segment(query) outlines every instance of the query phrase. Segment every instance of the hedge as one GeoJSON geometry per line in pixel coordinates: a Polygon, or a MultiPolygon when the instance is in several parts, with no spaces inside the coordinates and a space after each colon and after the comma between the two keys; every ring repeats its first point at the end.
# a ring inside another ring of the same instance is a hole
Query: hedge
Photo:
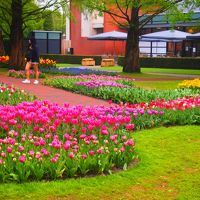
{"type": "MultiPolygon", "coordinates": [[[[146,68],[159,68],[184,69],[199,69],[200,71],[200,58],[194,57],[186,57],[174,58],[166,57],[168,58],[152,57],[141,57],[140,59],[140,63],[141,67],[146,68]]],[[[124,61],[124,57],[119,57],[118,60],[118,65],[122,65],[123,66],[124,61]]]]}
{"type": "MultiPolygon", "coordinates": [[[[145,68],[165,68],[184,69],[200,69],[200,58],[192,57],[171,58],[146,57],[143,57],[141,58],[140,59],[140,65],[145,68]]],[[[41,55],[42,58],[49,58],[55,60],[59,63],[63,63],[78,64],[80,65],[83,58],[94,58],[95,62],[96,60],[96,65],[100,65],[101,63],[101,56],[93,56],[75,55],[67,55],[51,54],[47,54],[45,55],[41,55]]],[[[124,57],[118,57],[118,65],[123,66],[124,61],[124,57]]]]}
{"type": "Polygon", "coordinates": [[[91,56],[75,55],[68,55],[52,54],[46,54],[44,55],[40,55],[40,57],[45,58],[43,59],[47,58],[55,60],[59,63],[64,63],[77,64],[81,65],[81,62],[83,58],[93,58],[95,61],[96,65],[100,65],[101,63],[101,58],[102,60],[101,56],[91,56]]]}

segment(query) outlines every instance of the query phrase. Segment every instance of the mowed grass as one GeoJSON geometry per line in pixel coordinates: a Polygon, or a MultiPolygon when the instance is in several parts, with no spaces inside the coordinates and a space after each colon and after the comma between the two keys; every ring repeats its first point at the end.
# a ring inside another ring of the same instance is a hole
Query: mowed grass
{"type": "Polygon", "coordinates": [[[159,128],[132,133],[136,143],[136,150],[140,161],[137,165],[131,168],[126,171],[122,171],[111,175],[64,180],[63,181],[41,182],[37,182],[22,184],[0,184],[0,199],[3,200],[18,200],[25,199],[56,200],[60,199],[65,200],[175,200],[200,200],[200,126],[185,126],[183,127],[159,128]]]}
{"type": "MultiPolygon", "coordinates": [[[[153,73],[170,74],[175,74],[196,75],[200,75],[200,69],[198,70],[182,69],[174,69],[158,68],[148,68],[142,67],[141,70],[142,73],[153,73]]],[[[112,67],[102,67],[97,69],[100,70],[104,70],[113,71],[122,72],[122,67],[120,66],[112,66],[114,67],[110,66],[112,67]]]]}
{"type": "Polygon", "coordinates": [[[174,69],[158,68],[142,68],[141,72],[142,71],[144,73],[156,73],[171,74],[178,74],[193,75],[199,75],[200,78],[200,67],[199,65],[199,70],[182,69],[174,69]]]}
{"type": "Polygon", "coordinates": [[[75,64],[63,63],[58,63],[57,62],[56,67],[76,67],[81,66],[79,64],[75,64]]]}
{"type": "Polygon", "coordinates": [[[139,87],[147,89],[151,89],[166,90],[170,89],[171,90],[176,89],[178,88],[178,84],[182,82],[183,81],[135,81],[136,88],[137,87],[139,87]]]}

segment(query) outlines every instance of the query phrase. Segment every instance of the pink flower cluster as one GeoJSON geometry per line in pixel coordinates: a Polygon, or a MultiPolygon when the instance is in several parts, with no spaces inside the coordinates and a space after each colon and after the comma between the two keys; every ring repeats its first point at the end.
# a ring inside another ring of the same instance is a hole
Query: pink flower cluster
{"type": "Polygon", "coordinates": [[[92,74],[90,75],[84,75],[68,76],[59,76],[59,78],[63,78],[62,77],[64,78],[83,79],[99,80],[108,80],[112,81],[121,80],[129,80],[134,81],[134,79],[130,78],[123,78],[119,76],[114,76],[98,75],[92,74]]]}
{"type": "Polygon", "coordinates": [[[8,86],[4,84],[1,84],[0,82],[0,93],[9,92],[10,94],[10,95],[14,93],[16,90],[17,89],[11,86],[8,86]]]}
{"type": "MultiPolygon", "coordinates": [[[[0,106],[0,163],[5,171],[11,169],[5,167],[10,165],[22,163],[31,162],[33,166],[32,171],[36,166],[56,164],[64,161],[65,169],[69,168],[68,164],[73,160],[75,166],[77,164],[77,173],[83,168],[79,165],[82,159],[92,163],[96,160],[94,165],[88,166],[89,170],[93,171],[96,167],[98,172],[101,166],[98,164],[104,161],[106,164],[110,166],[108,170],[115,166],[123,166],[123,164],[128,163],[134,158],[134,142],[129,131],[134,129],[134,125],[131,121],[134,116],[145,114],[143,109],[128,108],[126,109],[116,106],[107,107],[101,106],[87,107],[79,106],[70,106],[66,103],[63,108],[56,104],[52,104],[47,101],[36,101],[32,103],[24,102],[15,106],[0,106]]],[[[57,168],[52,166],[53,170],[57,168]]]]}
{"type": "MultiPolygon", "coordinates": [[[[153,109],[158,108],[162,109],[179,110],[183,110],[198,107],[200,106],[200,96],[195,96],[197,97],[189,97],[179,98],[175,100],[172,100],[166,101],[163,99],[158,99],[154,100],[149,103],[131,104],[127,104],[124,106],[127,106],[133,108],[153,109]]],[[[120,105],[123,106],[123,104],[120,105]]]]}
{"type": "Polygon", "coordinates": [[[122,88],[127,87],[131,87],[129,86],[117,83],[113,81],[112,83],[112,81],[108,81],[98,80],[99,81],[95,80],[90,80],[92,81],[80,82],[76,82],[75,84],[77,85],[84,86],[88,88],[95,88],[107,86],[114,87],[118,87],[122,88]]]}

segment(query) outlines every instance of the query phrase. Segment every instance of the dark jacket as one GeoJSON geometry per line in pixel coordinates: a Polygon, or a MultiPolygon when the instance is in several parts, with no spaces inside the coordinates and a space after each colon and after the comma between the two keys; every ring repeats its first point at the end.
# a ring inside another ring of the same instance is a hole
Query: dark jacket
{"type": "Polygon", "coordinates": [[[28,48],[27,53],[27,57],[26,55],[27,61],[35,62],[39,62],[39,58],[38,51],[37,47],[32,47],[34,48],[28,48]]]}

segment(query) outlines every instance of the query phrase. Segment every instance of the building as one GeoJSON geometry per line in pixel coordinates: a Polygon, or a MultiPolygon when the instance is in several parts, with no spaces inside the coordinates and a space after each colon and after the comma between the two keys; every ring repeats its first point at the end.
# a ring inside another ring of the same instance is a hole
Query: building
{"type": "MultiPolygon", "coordinates": [[[[118,31],[127,32],[116,25],[108,14],[101,15],[100,17],[98,12],[88,13],[84,13],[80,12],[77,8],[71,7],[72,12],[74,17],[71,21],[67,20],[66,31],[67,38],[68,42],[68,53],[72,53],[76,55],[124,55],[125,49],[125,41],[116,41],[115,43],[112,41],[97,41],[87,40],[87,37],[93,35],[100,33],[112,31],[114,30],[118,31]]],[[[182,49],[182,43],[175,43],[175,44],[163,42],[140,42],[140,52],[147,55],[151,55],[155,56],[160,55],[165,55],[168,53],[172,53],[179,54],[182,49]]],[[[162,30],[166,30],[170,28],[170,24],[168,20],[166,20],[165,15],[160,15],[156,16],[145,26],[143,30],[143,34],[149,33],[162,30]]],[[[181,21],[177,23],[175,29],[186,31],[192,33],[198,32],[200,29],[196,28],[197,25],[200,18],[200,11],[197,10],[193,16],[191,21],[187,22],[181,21]]]]}

